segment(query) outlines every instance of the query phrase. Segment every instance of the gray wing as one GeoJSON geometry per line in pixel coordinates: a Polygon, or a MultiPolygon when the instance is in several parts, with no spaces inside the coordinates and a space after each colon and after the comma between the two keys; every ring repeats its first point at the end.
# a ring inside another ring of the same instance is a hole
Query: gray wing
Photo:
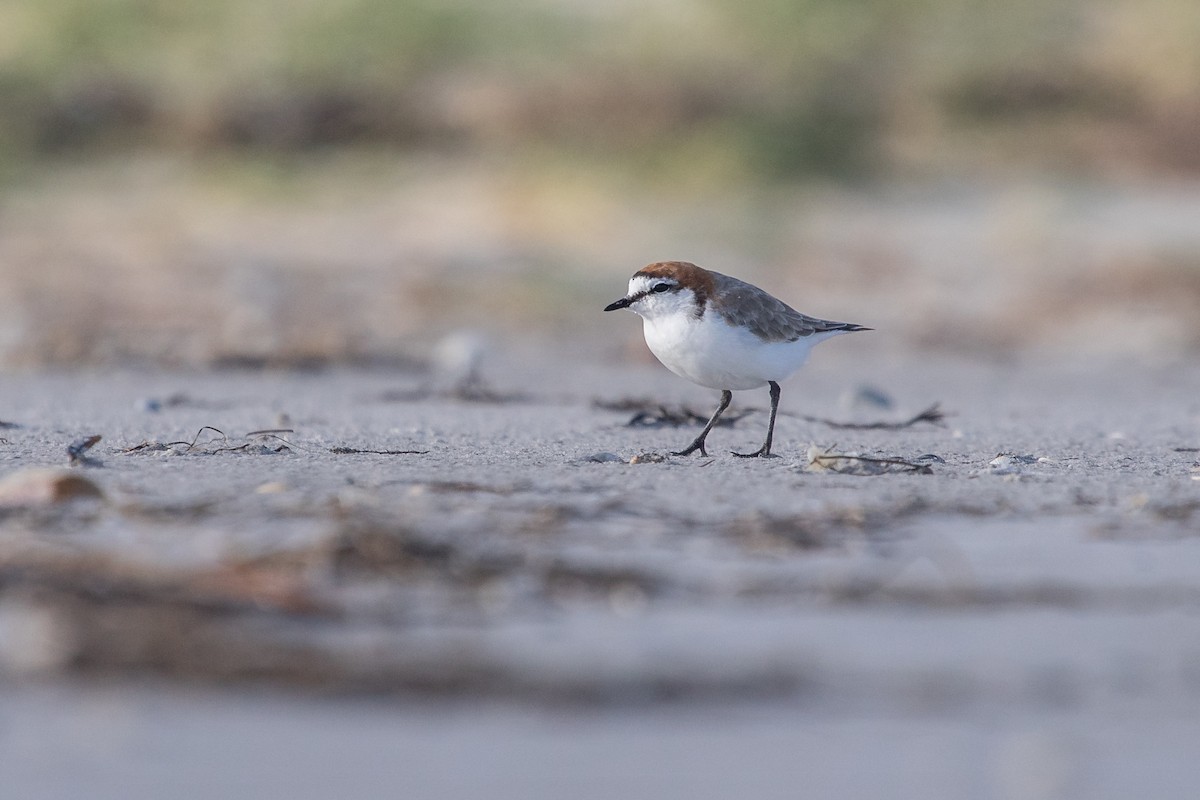
{"type": "Polygon", "coordinates": [[[803,314],[762,290],[741,280],[717,273],[713,273],[717,290],[713,299],[713,309],[726,321],[732,325],[744,326],[765,342],[789,342],[820,333],[871,330],[855,324],[820,319],[803,314]]]}

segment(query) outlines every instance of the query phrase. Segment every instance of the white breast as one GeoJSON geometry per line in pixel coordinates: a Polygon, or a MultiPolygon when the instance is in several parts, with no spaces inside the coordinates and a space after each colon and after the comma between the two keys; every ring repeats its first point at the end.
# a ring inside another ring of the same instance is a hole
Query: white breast
{"type": "Polygon", "coordinates": [[[818,334],[790,342],[766,343],[744,328],[731,326],[711,310],[698,320],[691,314],[671,314],[644,319],[644,335],[650,350],[671,371],[700,385],[715,389],[745,390],[764,386],[769,381],[783,381],[806,363],[811,347],[837,333],[818,334]]]}

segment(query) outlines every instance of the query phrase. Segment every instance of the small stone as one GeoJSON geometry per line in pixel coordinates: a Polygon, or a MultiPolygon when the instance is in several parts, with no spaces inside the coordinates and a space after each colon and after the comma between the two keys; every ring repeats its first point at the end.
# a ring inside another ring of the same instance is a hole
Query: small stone
{"type": "Polygon", "coordinates": [[[1020,473],[1024,466],[1039,462],[1038,457],[1026,454],[1002,453],[991,460],[988,465],[992,474],[999,475],[1008,475],[1020,473]]]}
{"type": "Polygon", "coordinates": [[[95,483],[73,471],[49,468],[28,468],[11,474],[0,481],[0,508],[15,508],[54,505],[78,499],[103,498],[103,493],[95,483]]]}
{"type": "Polygon", "coordinates": [[[482,385],[482,366],[489,353],[488,338],[480,332],[465,329],[452,332],[439,341],[432,354],[432,364],[439,383],[449,390],[469,391],[482,385]]]}
{"type": "Polygon", "coordinates": [[[1032,464],[1038,462],[1038,457],[1031,455],[1013,454],[1009,453],[1007,454],[1000,454],[989,463],[990,466],[1008,466],[1014,464],[1032,464]]]}
{"type": "Polygon", "coordinates": [[[625,459],[615,453],[607,452],[598,452],[585,457],[579,460],[586,463],[614,463],[619,462],[624,463],[625,459]]]}

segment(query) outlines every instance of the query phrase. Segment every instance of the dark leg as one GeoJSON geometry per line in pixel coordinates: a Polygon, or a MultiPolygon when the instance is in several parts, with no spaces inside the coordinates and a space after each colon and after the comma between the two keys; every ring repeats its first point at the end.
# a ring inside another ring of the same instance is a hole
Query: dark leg
{"type": "Polygon", "coordinates": [[[780,387],[775,381],[769,381],[769,389],[771,402],[770,417],[766,439],[760,450],[750,453],[733,453],[734,455],[745,458],[756,457],[771,457],[771,449],[773,434],[779,400],[781,392],[780,387]]]}
{"type": "Polygon", "coordinates": [[[681,456],[689,455],[698,450],[702,456],[707,456],[705,445],[705,439],[720,417],[732,401],[732,391],[723,389],[719,406],[698,437],[684,450],[672,453],[672,455],[681,456]]]}

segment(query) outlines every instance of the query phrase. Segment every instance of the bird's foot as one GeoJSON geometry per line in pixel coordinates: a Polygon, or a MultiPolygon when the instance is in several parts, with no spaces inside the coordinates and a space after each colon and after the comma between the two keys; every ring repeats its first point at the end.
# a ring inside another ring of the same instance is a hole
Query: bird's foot
{"type": "Polygon", "coordinates": [[[778,458],[780,457],[771,453],[769,446],[765,445],[755,452],[745,453],[732,452],[731,454],[740,458],[778,458]]]}
{"type": "Polygon", "coordinates": [[[671,455],[676,456],[688,456],[698,451],[703,458],[708,456],[703,439],[698,439],[682,451],[671,452],[671,455]]]}

